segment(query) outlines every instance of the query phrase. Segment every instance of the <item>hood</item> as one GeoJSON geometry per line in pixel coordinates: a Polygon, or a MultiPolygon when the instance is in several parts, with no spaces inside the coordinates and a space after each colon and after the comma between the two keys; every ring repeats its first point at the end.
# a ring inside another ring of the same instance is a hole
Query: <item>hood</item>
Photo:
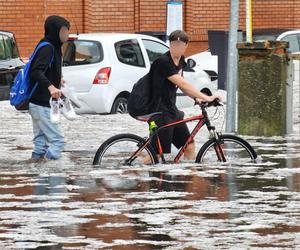
{"type": "Polygon", "coordinates": [[[59,34],[61,27],[65,26],[66,27],[69,29],[70,27],[70,23],[64,18],[60,16],[49,16],[46,20],[44,25],[45,33],[45,38],[51,42],[57,48],[62,46],[62,43],[60,39],[59,34]]]}

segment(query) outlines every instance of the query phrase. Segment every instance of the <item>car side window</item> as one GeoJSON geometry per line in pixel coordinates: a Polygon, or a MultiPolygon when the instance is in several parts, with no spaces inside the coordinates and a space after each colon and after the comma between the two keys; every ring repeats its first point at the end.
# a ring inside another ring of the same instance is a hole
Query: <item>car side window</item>
{"type": "Polygon", "coordinates": [[[299,40],[297,36],[298,35],[289,35],[281,39],[284,41],[285,41],[289,42],[289,47],[288,49],[291,53],[298,52],[300,51],[299,40]]]}
{"type": "Polygon", "coordinates": [[[16,46],[14,41],[12,37],[6,35],[2,35],[2,46],[4,49],[4,56],[6,60],[19,57],[18,56],[18,52],[16,50],[16,46]]]}
{"type": "Polygon", "coordinates": [[[63,49],[63,65],[66,66],[83,65],[97,63],[103,60],[103,52],[102,47],[100,43],[96,41],[95,41],[73,40],[71,40],[64,44],[63,49]]]}
{"type": "Polygon", "coordinates": [[[0,60],[6,60],[5,49],[4,40],[2,35],[0,35],[0,60]]]}
{"type": "Polygon", "coordinates": [[[137,40],[135,39],[131,39],[129,40],[125,40],[115,43],[115,50],[119,61],[122,63],[133,66],[141,67],[145,67],[145,64],[141,49],[137,40]]]}
{"type": "Polygon", "coordinates": [[[19,50],[18,50],[16,42],[14,38],[9,39],[11,40],[12,52],[12,58],[17,58],[21,57],[19,55],[19,50]]]}
{"type": "Polygon", "coordinates": [[[168,47],[158,42],[157,42],[150,40],[142,39],[144,40],[142,40],[148,55],[150,63],[152,64],[157,58],[163,54],[165,54],[169,49],[168,47]]]}
{"type": "Polygon", "coordinates": [[[2,60],[6,60],[11,59],[16,57],[15,55],[15,51],[13,46],[14,44],[11,37],[10,37],[6,35],[0,35],[0,59],[2,60]]]}

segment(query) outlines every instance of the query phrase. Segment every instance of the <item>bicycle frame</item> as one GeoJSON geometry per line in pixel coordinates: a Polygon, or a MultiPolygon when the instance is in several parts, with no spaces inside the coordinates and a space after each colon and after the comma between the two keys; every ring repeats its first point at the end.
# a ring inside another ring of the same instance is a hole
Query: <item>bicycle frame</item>
{"type": "Polygon", "coordinates": [[[159,131],[184,123],[186,123],[198,120],[198,122],[196,126],[195,126],[185,144],[180,150],[176,156],[173,161],[173,163],[178,163],[179,160],[184,153],[189,144],[192,142],[199,131],[204,125],[206,125],[209,131],[214,130],[216,129],[210,124],[210,122],[206,110],[202,108],[202,114],[181,120],[176,121],[165,125],[156,129],[155,130],[145,142],[141,145],[139,145],[139,148],[133,154],[133,155],[125,162],[130,164],[136,158],[138,154],[148,146],[151,142],[153,138],[153,137],[157,137],[158,150],[158,154],[162,159],[163,163],[165,163],[164,157],[163,156],[163,152],[158,135],[159,131]]]}
{"type": "MultiPolygon", "coordinates": [[[[189,144],[192,142],[199,131],[208,121],[208,119],[203,116],[205,115],[198,115],[200,116],[195,116],[190,118],[182,119],[184,120],[174,122],[161,127],[157,129],[157,133],[162,129],[164,129],[175,126],[179,124],[191,122],[197,120],[199,120],[197,124],[192,131],[191,134],[187,140],[185,144],[180,150],[172,162],[177,163],[181,157],[184,153],[189,144]]],[[[159,151],[159,155],[161,155],[163,154],[162,150],[160,153],[159,151]]],[[[158,139],[159,141],[159,136],[158,139]]]]}

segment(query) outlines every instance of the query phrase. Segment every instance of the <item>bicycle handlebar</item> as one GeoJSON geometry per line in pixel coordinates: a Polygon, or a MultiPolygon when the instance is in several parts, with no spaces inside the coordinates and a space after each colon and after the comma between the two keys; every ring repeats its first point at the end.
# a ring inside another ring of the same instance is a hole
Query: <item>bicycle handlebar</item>
{"type": "Polygon", "coordinates": [[[197,103],[196,101],[195,105],[198,105],[202,108],[214,107],[223,106],[223,102],[222,104],[219,99],[215,99],[214,101],[210,102],[205,102],[197,103]]]}

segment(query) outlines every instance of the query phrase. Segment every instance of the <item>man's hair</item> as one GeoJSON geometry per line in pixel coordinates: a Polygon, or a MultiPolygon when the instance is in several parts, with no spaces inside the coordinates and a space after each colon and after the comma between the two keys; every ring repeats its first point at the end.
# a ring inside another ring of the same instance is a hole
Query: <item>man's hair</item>
{"type": "Polygon", "coordinates": [[[187,44],[189,42],[189,38],[186,32],[182,30],[176,30],[174,31],[170,34],[169,39],[170,42],[174,41],[179,40],[187,44]]]}

